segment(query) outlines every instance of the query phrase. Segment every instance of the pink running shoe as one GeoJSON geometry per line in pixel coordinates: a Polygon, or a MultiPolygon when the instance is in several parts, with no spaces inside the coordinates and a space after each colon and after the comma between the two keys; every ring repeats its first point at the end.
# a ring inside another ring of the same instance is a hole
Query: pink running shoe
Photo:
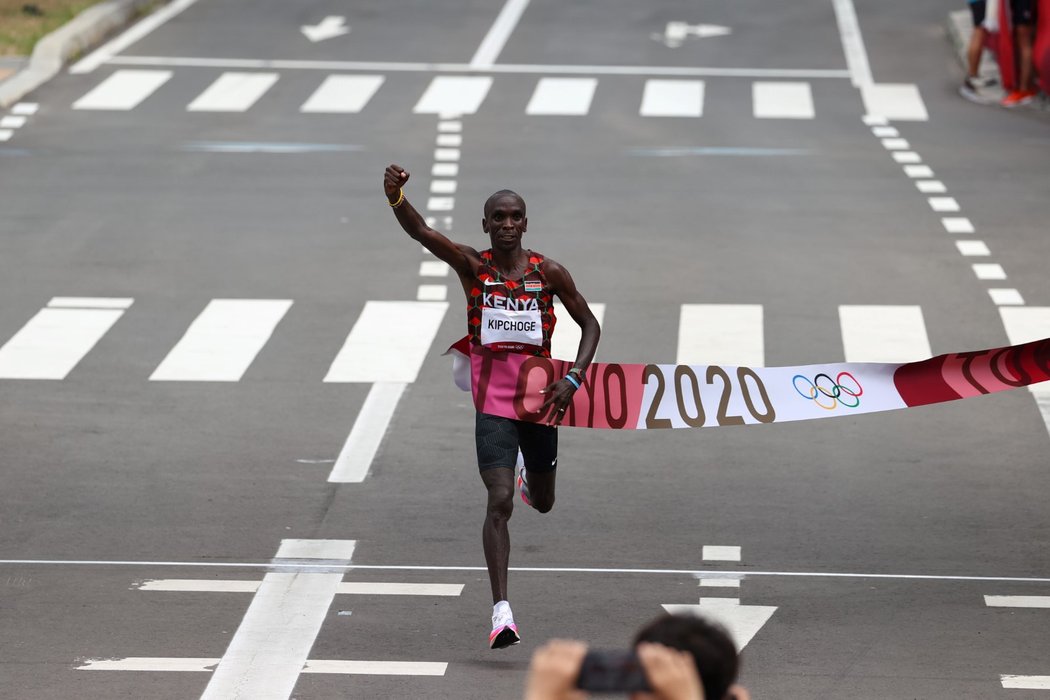
{"type": "Polygon", "coordinates": [[[530,507],[532,506],[528,489],[526,469],[522,464],[516,467],[517,475],[516,484],[523,502],[530,507]]]}
{"type": "Polygon", "coordinates": [[[492,618],[492,630],[489,636],[490,649],[500,649],[520,643],[520,637],[509,605],[506,601],[502,601],[495,606],[492,618]]]}

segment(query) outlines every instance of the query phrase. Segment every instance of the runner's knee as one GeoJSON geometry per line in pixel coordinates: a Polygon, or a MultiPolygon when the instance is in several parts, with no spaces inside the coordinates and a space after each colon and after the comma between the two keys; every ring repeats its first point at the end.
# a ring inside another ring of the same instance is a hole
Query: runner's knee
{"type": "Polygon", "coordinates": [[[512,485],[506,485],[501,484],[488,486],[488,497],[487,510],[489,516],[501,519],[510,519],[513,509],[513,501],[514,489],[512,485]]]}

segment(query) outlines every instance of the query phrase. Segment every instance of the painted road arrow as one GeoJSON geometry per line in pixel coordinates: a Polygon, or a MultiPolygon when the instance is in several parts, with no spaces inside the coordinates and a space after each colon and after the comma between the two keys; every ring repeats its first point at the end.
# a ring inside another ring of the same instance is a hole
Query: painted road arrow
{"type": "Polygon", "coordinates": [[[776,606],[762,606],[740,605],[737,598],[701,598],[698,605],[663,604],[663,608],[670,614],[698,615],[721,624],[728,630],[738,650],[742,651],[745,647],[777,610],[776,606]]]}
{"type": "Polygon", "coordinates": [[[668,22],[664,34],[653,34],[653,38],[662,42],[667,46],[673,48],[681,46],[689,36],[704,38],[729,35],[732,30],[728,27],[719,25],[705,24],[691,25],[685,22],[677,21],[668,22]]]}
{"type": "Polygon", "coordinates": [[[346,23],[345,17],[339,16],[328,16],[316,25],[305,25],[301,26],[302,33],[312,42],[318,42],[338,36],[344,35],[350,33],[350,28],[346,23]]]}

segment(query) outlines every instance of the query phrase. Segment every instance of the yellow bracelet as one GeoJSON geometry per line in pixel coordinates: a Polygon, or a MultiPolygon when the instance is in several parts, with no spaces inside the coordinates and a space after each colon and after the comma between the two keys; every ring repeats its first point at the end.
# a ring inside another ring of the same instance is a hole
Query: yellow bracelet
{"type": "Polygon", "coordinates": [[[397,201],[393,203],[387,202],[392,208],[396,208],[400,206],[405,200],[405,196],[403,190],[399,188],[399,197],[397,201]]]}

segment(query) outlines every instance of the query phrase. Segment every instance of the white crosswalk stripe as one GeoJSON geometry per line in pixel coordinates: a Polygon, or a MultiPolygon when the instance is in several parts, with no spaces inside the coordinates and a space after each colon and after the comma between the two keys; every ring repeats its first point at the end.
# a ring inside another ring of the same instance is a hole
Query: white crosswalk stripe
{"type": "Polygon", "coordinates": [[[646,81],[640,111],[641,116],[654,117],[702,117],[705,91],[705,82],[698,80],[673,80],[651,79],[646,81]]]}
{"type": "Polygon", "coordinates": [[[198,112],[244,112],[253,106],[277,81],[279,76],[275,73],[250,73],[226,72],[221,76],[187,106],[187,111],[198,112]]]}
{"type": "Polygon", "coordinates": [[[121,317],[132,303],[132,299],[76,299],[57,297],[38,313],[0,349],[0,378],[11,379],[63,380],[121,317]]]}
{"type": "Polygon", "coordinates": [[[464,114],[475,114],[487,95],[493,81],[491,77],[461,77],[439,76],[433,78],[414,108],[414,113],[441,114],[445,113],[464,114]]]}
{"type": "Polygon", "coordinates": [[[921,308],[917,306],[848,305],[839,307],[839,312],[845,358],[847,362],[907,362],[925,359],[932,355],[921,308]]]}
{"type": "Polygon", "coordinates": [[[172,77],[172,71],[162,70],[118,70],[74,103],[73,108],[79,110],[106,110],[125,111],[134,109],[172,77]]]}
{"type": "MultiPolygon", "coordinates": [[[[426,301],[367,301],[323,378],[323,382],[379,384],[405,386],[415,381],[429,357],[450,304],[442,294],[426,301]]],[[[294,301],[285,299],[212,299],[150,375],[150,381],[209,382],[240,382],[275,333],[294,301]]],[[[0,379],[65,379],[132,305],[132,299],[56,297],[0,347],[0,379]]],[[[677,364],[765,366],[765,308],[758,304],[718,304],[688,303],[680,305],[677,335],[652,342],[652,359],[657,362],[674,351],[677,364]]],[[[904,362],[926,359],[932,355],[921,306],[845,305],[839,307],[839,322],[845,362],[904,362]]],[[[1005,307],[1000,308],[1012,344],[1050,335],[1050,312],[1044,307],[1005,307]]],[[[559,319],[552,341],[552,354],[559,359],[574,360],[582,332],[559,301],[554,310],[559,319]]],[[[604,329],[609,308],[603,303],[591,303],[591,309],[604,329]]],[[[1041,406],[1050,416],[1050,406],[1041,387],[1034,387],[1041,406]]],[[[447,265],[439,261],[423,261],[447,271],[447,265]]],[[[813,360],[833,361],[833,352],[813,360]]],[[[383,404],[397,405],[392,398],[383,404]]]]}
{"type": "MultiPolygon", "coordinates": [[[[646,79],[639,101],[626,102],[615,92],[617,99],[612,108],[627,111],[637,105],[637,115],[646,118],[698,118],[704,115],[706,99],[719,99],[718,85],[702,79],[646,79]]],[[[545,77],[538,79],[528,99],[522,98],[518,104],[524,114],[534,116],[584,116],[592,113],[596,95],[603,84],[614,85],[617,77],[545,77]]],[[[384,74],[326,74],[297,110],[304,114],[356,114],[366,110],[380,90],[396,89],[384,74]]],[[[132,110],[171,80],[174,74],[168,70],[130,70],[118,70],[74,103],[77,110],[132,110]]],[[[189,103],[189,112],[245,112],[254,107],[279,79],[280,74],[273,72],[227,72],[223,73],[189,103]]],[[[496,77],[488,76],[442,76],[433,77],[413,107],[413,112],[420,114],[473,114],[482,109],[496,77]]],[[[754,118],[808,120],[817,116],[810,82],[800,81],[757,81],[752,84],[751,110],[754,118]]],[[[499,77],[503,81],[521,78],[499,77]]],[[[748,107],[740,104],[740,112],[748,107]]]]}
{"type": "Polygon", "coordinates": [[[773,119],[814,119],[815,113],[811,90],[809,83],[801,82],[754,82],[753,87],[753,113],[756,118],[773,119]]]}
{"type": "Polygon", "coordinates": [[[305,103],[300,107],[300,111],[306,113],[359,113],[376,93],[385,80],[384,76],[374,75],[330,75],[324,81],[305,103]]]}
{"type": "Polygon", "coordinates": [[[679,331],[676,364],[706,364],[760,367],[765,364],[763,310],[761,305],[701,304],[683,304],[680,310],[679,331]]]}
{"type": "Polygon", "coordinates": [[[545,77],[540,79],[526,108],[526,114],[535,115],[554,115],[577,116],[584,115],[589,112],[594,93],[598,83],[596,78],[555,78],[545,77]]]}
{"type": "Polygon", "coordinates": [[[271,336],[273,331],[293,303],[289,300],[238,300],[214,299],[193,322],[185,334],[150,377],[150,381],[197,381],[238,382],[271,336]]]}

